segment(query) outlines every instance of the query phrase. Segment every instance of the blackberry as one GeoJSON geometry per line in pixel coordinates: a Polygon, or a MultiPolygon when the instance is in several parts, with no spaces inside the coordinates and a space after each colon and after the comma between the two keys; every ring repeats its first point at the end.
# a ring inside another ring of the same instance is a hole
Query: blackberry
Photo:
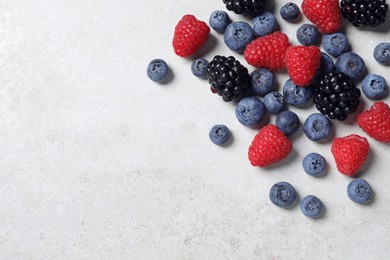
{"type": "Polygon", "coordinates": [[[240,64],[241,63],[232,56],[226,57],[217,55],[213,59],[209,64],[207,71],[207,76],[208,80],[211,85],[212,92],[222,96],[223,100],[227,102],[232,101],[239,101],[246,93],[250,87],[250,77],[247,68],[240,64]]]}
{"type": "Polygon", "coordinates": [[[368,27],[375,27],[385,22],[389,9],[389,7],[385,0],[343,0],[340,3],[342,13],[344,18],[348,19],[355,27],[359,27],[363,26],[368,27]]]}
{"type": "Polygon", "coordinates": [[[317,109],[323,114],[328,116],[331,119],[337,119],[341,121],[345,120],[349,114],[354,113],[357,109],[358,104],[359,106],[359,100],[361,93],[351,78],[346,74],[342,72],[332,72],[325,75],[319,82],[315,84],[314,94],[313,99],[317,109]]]}
{"type": "Polygon", "coordinates": [[[223,0],[224,3],[229,11],[232,11],[237,14],[244,14],[250,17],[254,17],[258,15],[263,12],[264,8],[268,1],[269,0],[223,0]]]}

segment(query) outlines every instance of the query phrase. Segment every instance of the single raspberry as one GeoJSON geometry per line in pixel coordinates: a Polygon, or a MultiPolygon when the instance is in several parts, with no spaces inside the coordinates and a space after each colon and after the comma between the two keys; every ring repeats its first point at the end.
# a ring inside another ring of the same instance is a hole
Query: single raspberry
{"type": "Polygon", "coordinates": [[[366,138],[355,134],[353,134],[340,138],[335,138],[332,143],[331,151],[334,157],[339,172],[348,176],[352,176],[356,174],[366,160],[369,152],[369,144],[366,138]]]}
{"type": "Polygon", "coordinates": [[[328,34],[337,32],[341,27],[341,11],[339,5],[339,0],[303,0],[301,7],[304,15],[322,32],[328,34]]]}
{"type": "Polygon", "coordinates": [[[288,73],[292,81],[296,84],[303,87],[308,85],[312,83],[316,76],[318,70],[321,64],[321,53],[320,49],[316,46],[312,46],[308,47],[304,46],[290,46],[287,50],[285,56],[285,61],[288,73]]]}
{"type": "Polygon", "coordinates": [[[390,142],[390,109],[389,105],[381,101],[377,101],[372,105],[370,109],[359,114],[357,118],[357,122],[360,128],[361,128],[371,137],[378,141],[386,143],[390,142]]]}
{"type": "Polygon", "coordinates": [[[258,133],[254,138],[249,148],[248,152],[248,156],[250,163],[254,166],[265,167],[271,164],[278,162],[283,159],[286,158],[292,149],[292,144],[290,140],[286,137],[282,131],[278,129],[275,125],[270,124],[260,129],[258,133]]]}
{"type": "Polygon", "coordinates": [[[205,44],[209,37],[210,29],[208,25],[204,22],[199,20],[194,16],[189,14],[182,17],[182,18],[178,23],[175,28],[173,40],[173,46],[174,50],[177,55],[182,57],[186,57],[194,53],[198,50],[205,44]]]}
{"type": "Polygon", "coordinates": [[[281,32],[277,31],[266,36],[258,38],[247,45],[244,53],[244,57],[247,62],[251,65],[257,67],[266,68],[273,71],[285,68],[284,56],[287,49],[290,45],[289,40],[287,35],[281,32]]]}

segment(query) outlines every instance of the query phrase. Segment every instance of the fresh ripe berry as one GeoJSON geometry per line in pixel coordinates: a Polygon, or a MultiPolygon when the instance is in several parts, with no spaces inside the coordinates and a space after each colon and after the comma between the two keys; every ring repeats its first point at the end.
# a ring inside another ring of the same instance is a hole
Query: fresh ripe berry
{"type": "Polygon", "coordinates": [[[308,175],[312,176],[317,177],[323,174],[326,166],[326,162],[324,157],[321,155],[317,153],[309,153],[309,154],[305,156],[302,162],[302,165],[304,170],[308,175]]]}
{"type": "Polygon", "coordinates": [[[348,176],[352,176],[356,174],[366,161],[369,151],[369,144],[366,138],[355,134],[353,134],[340,138],[335,138],[332,143],[331,150],[333,155],[339,172],[348,176]]]}
{"type": "Polygon", "coordinates": [[[301,87],[297,85],[290,79],[288,79],[285,83],[283,87],[283,94],[287,103],[293,106],[297,107],[301,107],[305,105],[311,100],[314,93],[314,92],[312,87],[301,87]]]}
{"type": "Polygon", "coordinates": [[[281,208],[287,208],[289,207],[295,202],[296,198],[296,192],[294,188],[290,183],[286,182],[278,182],[272,186],[269,193],[269,197],[272,203],[277,206],[281,208]]]}
{"type": "Polygon", "coordinates": [[[229,129],[224,125],[220,124],[216,125],[215,125],[210,129],[209,133],[209,137],[212,142],[217,145],[221,145],[225,143],[229,139],[230,133],[229,129]]]}
{"type": "Polygon", "coordinates": [[[160,59],[154,59],[148,64],[147,69],[147,74],[150,79],[157,82],[161,82],[165,80],[163,79],[166,79],[169,73],[169,69],[167,64],[164,60],[160,59]]]}
{"type": "Polygon", "coordinates": [[[307,217],[311,218],[315,218],[320,216],[322,209],[322,203],[320,199],[313,195],[308,195],[301,200],[300,205],[301,212],[307,217]]]}
{"type": "Polygon", "coordinates": [[[255,35],[252,28],[248,23],[244,22],[234,22],[230,24],[229,24],[224,33],[224,41],[227,47],[231,50],[238,53],[243,53],[247,44],[251,42],[255,37],[255,35]]]}
{"type": "Polygon", "coordinates": [[[368,135],[378,141],[386,143],[390,142],[390,109],[389,105],[381,101],[377,101],[372,105],[370,109],[363,112],[358,115],[357,120],[358,126],[364,130],[368,135]]]}
{"type": "Polygon", "coordinates": [[[329,54],[336,58],[347,51],[349,46],[349,42],[347,36],[343,33],[336,33],[332,34],[327,34],[323,36],[322,43],[324,50],[329,54]]]}
{"type": "Polygon", "coordinates": [[[216,31],[222,34],[230,23],[231,22],[229,17],[228,15],[225,11],[217,10],[216,10],[210,15],[209,22],[210,27],[214,29],[216,31]]]}
{"type": "Polygon", "coordinates": [[[285,98],[279,93],[275,91],[272,92],[267,94],[264,98],[264,104],[268,111],[274,114],[279,114],[283,109],[285,105],[285,98]]]}
{"type": "Polygon", "coordinates": [[[347,187],[347,194],[350,199],[354,202],[361,204],[367,204],[371,201],[372,189],[368,182],[363,179],[359,178],[360,179],[355,179],[351,181],[347,187]]]}
{"type": "Polygon", "coordinates": [[[384,65],[390,64],[390,43],[388,42],[384,42],[379,44],[374,48],[373,55],[376,61],[382,64],[386,64],[384,65]]]}
{"type": "Polygon", "coordinates": [[[362,90],[365,95],[369,98],[374,99],[380,99],[386,95],[387,89],[388,88],[387,83],[385,78],[380,75],[374,74],[369,74],[363,79],[362,84],[362,90]]]}
{"type": "Polygon", "coordinates": [[[303,0],[302,5],[302,9],[303,13],[321,32],[326,33],[334,33],[338,31],[341,27],[341,12],[339,6],[339,0],[303,0]]]}
{"type": "Polygon", "coordinates": [[[248,150],[248,156],[250,163],[254,166],[265,167],[271,164],[277,163],[287,157],[292,149],[292,144],[290,140],[285,136],[283,132],[276,127],[276,126],[271,124],[264,127],[260,129],[258,133],[254,138],[248,150]]]}
{"type": "Polygon", "coordinates": [[[289,21],[294,20],[298,17],[300,12],[299,8],[295,3],[289,2],[287,3],[281,7],[280,12],[281,17],[285,20],[289,21]]]}
{"type": "Polygon", "coordinates": [[[191,70],[194,76],[201,78],[205,78],[206,76],[208,65],[209,64],[207,60],[203,58],[199,58],[201,59],[197,59],[192,63],[191,68],[191,70]]]}
{"type": "Polygon", "coordinates": [[[355,0],[341,0],[340,4],[343,17],[347,19],[356,27],[362,27],[360,26],[371,27],[375,27],[385,22],[387,15],[389,11],[389,7],[385,0],[371,0],[367,1],[355,0]]]}
{"type": "Polygon", "coordinates": [[[318,30],[314,25],[310,24],[302,24],[298,29],[296,33],[297,40],[303,45],[306,46],[315,45],[318,41],[320,36],[320,32],[318,30]]]}
{"type": "Polygon", "coordinates": [[[300,125],[300,121],[298,115],[291,111],[283,111],[277,116],[275,121],[276,127],[282,131],[286,136],[290,136],[296,132],[299,129],[300,125]]]}
{"type": "Polygon", "coordinates": [[[320,80],[323,77],[327,74],[328,74],[334,71],[335,66],[334,65],[333,59],[327,54],[325,52],[321,52],[321,62],[320,67],[317,72],[316,79],[316,81],[320,80]]]}
{"type": "Polygon", "coordinates": [[[240,123],[246,126],[253,127],[257,125],[261,122],[264,117],[266,110],[265,106],[262,101],[258,98],[254,96],[249,96],[251,97],[246,97],[240,100],[237,104],[235,112],[237,118],[240,123]]]}
{"type": "Polygon", "coordinates": [[[201,48],[205,44],[208,39],[210,31],[209,26],[205,22],[198,20],[195,16],[191,15],[184,15],[178,23],[175,28],[173,40],[173,46],[174,50],[177,55],[182,57],[186,57],[193,54],[201,48]]]}
{"type": "Polygon", "coordinates": [[[277,29],[277,22],[275,17],[272,13],[268,12],[265,12],[261,14],[252,19],[253,26],[253,30],[258,37],[261,37],[269,34],[273,32],[277,29]]]}
{"type": "Polygon", "coordinates": [[[330,135],[332,127],[332,124],[330,120],[325,116],[319,113],[313,113],[306,119],[303,126],[303,130],[305,134],[310,140],[315,141],[321,141],[325,139],[330,135]]]}
{"type": "Polygon", "coordinates": [[[365,63],[363,59],[357,54],[353,52],[347,52],[338,57],[335,63],[335,70],[341,72],[343,72],[348,75],[353,79],[356,79],[363,75],[365,71],[365,63]]]}
{"type": "Polygon", "coordinates": [[[258,15],[263,12],[265,6],[268,2],[268,0],[249,0],[251,1],[245,0],[223,0],[223,2],[226,6],[227,10],[232,11],[237,14],[243,14],[248,16],[251,17],[258,15]]]}
{"type": "Polygon", "coordinates": [[[290,45],[289,40],[287,35],[278,31],[265,36],[260,37],[248,44],[245,50],[244,55],[245,60],[251,65],[257,67],[266,68],[272,71],[279,70],[285,68],[284,56],[287,49],[290,45]]]}
{"type": "Polygon", "coordinates": [[[285,57],[285,62],[289,76],[294,83],[302,87],[307,86],[312,83],[315,78],[317,71],[320,67],[321,61],[321,52],[319,48],[315,46],[305,47],[307,46],[291,46],[286,50],[285,57]]]}
{"type": "Polygon", "coordinates": [[[275,89],[275,77],[273,72],[263,68],[260,68],[253,71],[250,76],[251,78],[250,85],[253,93],[260,96],[264,96],[269,93],[275,89]]]}

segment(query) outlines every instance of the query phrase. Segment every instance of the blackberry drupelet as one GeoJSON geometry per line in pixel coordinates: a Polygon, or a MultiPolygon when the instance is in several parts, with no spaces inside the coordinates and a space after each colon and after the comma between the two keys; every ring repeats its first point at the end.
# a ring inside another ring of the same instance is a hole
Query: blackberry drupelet
{"type": "Polygon", "coordinates": [[[387,15],[389,11],[389,7],[385,0],[342,0],[340,3],[342,13],[344,18],[348,19],[355,27],[359,27],[363,26],[368,27],[375,27],[385,22],[387,15]]]}
{"type": "Polygon", "coordinates": [[[226,6],[226,8],[230,11],[232,11],[237,14],[242,14],[246,15],[250,17],[254,17],[258,15],[263,12],[264,8],[264,7],[268,2],[268,0],[223,0],[223,2],[226,6]]]}
{"type": "Polygon", "coordinates": [[[331,72],[323,77],[319,82],[315,84],[314,94],[313,99],[317,109],[323,114],[328,116],[331,119],[337,119],[341,121],[345,120],[349,114],[353,113],[356,111],[360,101],[359,100],[361,93],[351,78],[346,74],[342,72],[331,72]]]}
{"type": "Polygon", "coordinates": [[[232,100],[236,102],[240,100],[246,93],[250,87],[250,77],[247,68],[240,64],[241,63],[232,56],[227,57],[218,55],[213,58],[213,59],[209,64],[207,71],[207,76],[208,80],[211,85],[212,92],[216,93],[222,97],[224,101],[228,102],[232,100]]]}

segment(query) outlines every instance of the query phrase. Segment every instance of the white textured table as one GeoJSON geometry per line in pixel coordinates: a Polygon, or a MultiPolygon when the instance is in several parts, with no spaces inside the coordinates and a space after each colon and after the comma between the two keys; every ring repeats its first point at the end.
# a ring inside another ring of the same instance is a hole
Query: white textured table
{"type": "MultiPolygon", "coordinates": [[[[375,189],[375,202],[363,207],[350,201],[346,194],[346,187],[351,179],[337,173],[330,151],[330,143],[313,143],[301,131],[293,136],[294,151],[286,161],[264,170],[250,166],[245,153],[257,130],[244,127],[235,118],[233,105],[210,93],[208,83],[193,76],[190,71],[191,60],[175,57],[171,45],[174,26],[184,14],[191,13],[206,21],[213,10],[224,9],[222,0],[182,1],[66,0],[3,1],[0,7],[0,259],[390,259],[390,174],[390,148],[369,138],[372,150],[362,175],[375,189]],[[304,217],[298,207],[288,210],[279,209],[268,201],[268,190],[277,181],[287,181],[294,185],[300,197],[315,193],[323,202],[327,211],[322,219],[314,220],[304,217]],[[328,174],[322,178],[314,178],[305,174],[301,167],[301,160],[309,150],[322,153],[330,164],[328,174]],[[146,64],[153,58],[164,58],[173,70],[173,79],[168,85],[158,85],[146,77],[146,64]],[[208,138],[208,131],[216,122],[228,125],[234,137],[230,146],[222,148],[213,145],[208,138]]],[[[380,66],[372,57],[372,49],[379,41],[390,41],[390,29],[377,32],[346,27],[352,49],[365,59],[369,72],[383,74],[390,83],[390,67],[380,66]]],[[[232,55],[224,44],[221,36],[212,31],[212,39],[200,55],[210,60],[217,54],[232,55]]],[[[297,24],[283,22],[278,13],[280,6],[287,1],[278,1],[274,8],[282,30],[288,34],[292,43],[296,44],[295,31],[304,20],[297,24]]],[[[352,133],[365,135],[354,123],[335,123],[336,136],[343,136],[352,133]]],[[[305,109],[290,108],[304,120],[315,108],[305,109]]],[[[287,74],[278,74],[279,90],[287,78],[287,74]]],[[[234,22],[246,19],[229,13],[234,22]]],[[[373,102],[364,97],[365,109],[373,102]]],[[[234,55],[245,64],[242,55],[234,55]]],[[[384,100],[390,104],[389,96],[384,100]]]]}

